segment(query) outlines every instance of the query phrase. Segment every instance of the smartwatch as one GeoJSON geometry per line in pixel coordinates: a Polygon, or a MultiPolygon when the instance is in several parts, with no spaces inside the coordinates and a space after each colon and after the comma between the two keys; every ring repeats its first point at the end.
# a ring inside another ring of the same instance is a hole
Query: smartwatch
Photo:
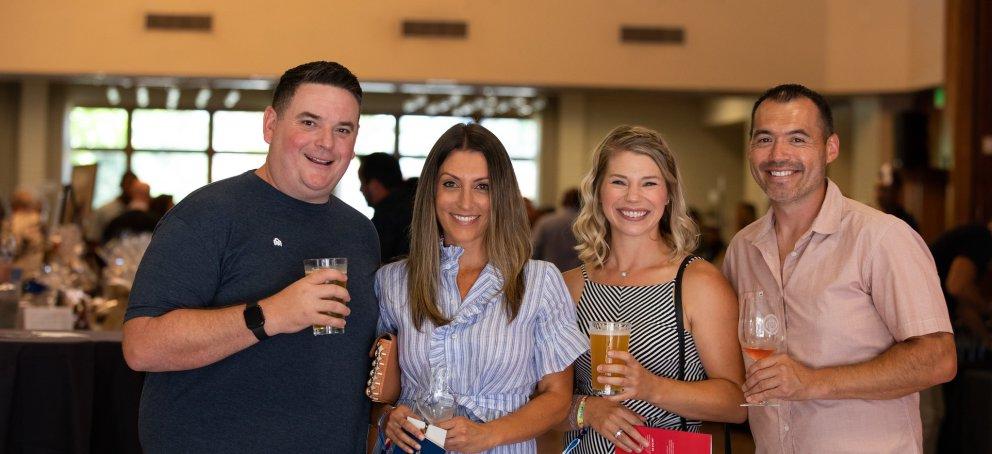
{"type": "Polygon", "coordinates": [[[243,313],[247,328],[252,331],[252,332],[259,341],[263,341],[269,338],[264,329],[265,318],[261,307],[259,306],[257,301],[253,301],[247,303],[243,313]]]}

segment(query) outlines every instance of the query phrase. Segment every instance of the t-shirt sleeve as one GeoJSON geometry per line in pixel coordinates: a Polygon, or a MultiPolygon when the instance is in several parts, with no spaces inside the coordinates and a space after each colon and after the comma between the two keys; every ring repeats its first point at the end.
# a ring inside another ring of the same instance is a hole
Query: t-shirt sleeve
{"type": "Polygon", "coordinates": [[[206,241],[202,237],[203,231],[195,228],[177,216],[168,216],[156,230],[149,246],[143,256],[136,275],[124,320],[147,316],[156,317],[176,309],[209,307],[218,289],[221,263],[220,248],[224,245],[206,241]]]}
{"type": "Polygon", "coordinates": [[[560,272],[552,265],[544,262],[536,262],[543,266],[541,275],[543,291],[541,305],[537,318],[536,331],[536,362],[538,375],[542,377],[552,373],[560,372],[573,363],[576,358],[589,349],[588,339],[579,330],[576,312],[576,306],[572,300],[560,272]]]}
{"type": "Polygon", "coordinates": [[[876,309],[896,340],[901,342],[909,338],[939,332],[953,332],[934,261],[924,241],[903,222],[893,222],[880,236],[870,257],[870,284],[872,299],[876,309]]]}

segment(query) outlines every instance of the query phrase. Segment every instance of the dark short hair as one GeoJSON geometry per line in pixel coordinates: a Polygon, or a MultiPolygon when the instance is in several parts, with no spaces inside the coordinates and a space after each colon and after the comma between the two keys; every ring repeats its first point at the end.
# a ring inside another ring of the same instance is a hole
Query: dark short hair
{"type": "Polygon", "coordinates": [[[373,179],[377,180],[384,186],[389,189],[393,189],[403,184],[402,172],[397,159],[392,155],[382,152],[378,152],[367,155],[358,157],[360,164],[358,171],[358,176],[363,183],[373,179]]]}
{"type": "Polygon", "coordinates": [[[344,89],[353,95],[360,106],[361,105],[363,94],[360,84],[356,76],[344,66],[335,62],[319,61],[303,64],[286,71],[281,77],[274,91],[272,106],[277,112],[281,112],[290,102],[298,86],[305,83],[311,83],[327,85],[344,89]]]}
{"type": "Polygon", "coordinates": [[[154,216],[160,219],[162,217],[174,206],[173,196],[169,194],[161,194],[151,199],[148,211],[154,216]]]}
{"type": "Polygon", "coordinates": [[[753,126],[755,113],[759,106],[766,100],[771,100],[780,103],[786,103],[798,98],[808,98],[818,109],[825,140],[834,133],[834,126],[831,108],[823,96],[811,89],[799,84],[783,84],[773,87],[767,91],[754,103],[751,114],[751,122],[752,126],[750,132],[753,136],[754,128],[753,126]]]}
{"type": "Polygon", "coordinates": [[[131,184],[135,181],[139,180],[137,176],[133,171],[127,170],[122,176],[119,185],[121,189],[121,192],[118,198],[126,205],[130,203],[131,199],[129,188],[131,184]]]}
{"type": "Polygon", "coordinates": [[[119,184],[121,188],[126,190],[130,183],[138,179],[137,175],[133,172],[128,170],[123,173],[119,184]]]}

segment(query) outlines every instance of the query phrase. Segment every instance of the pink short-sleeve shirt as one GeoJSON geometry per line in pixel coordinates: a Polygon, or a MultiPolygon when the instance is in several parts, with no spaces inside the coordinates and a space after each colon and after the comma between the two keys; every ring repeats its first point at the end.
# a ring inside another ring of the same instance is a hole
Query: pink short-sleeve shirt
{"type": "MultiPolygon", "coordinates": [[[[730,243],[722,269],[738,293],[762,289],[768,297],[784,300],[787,332],[785,347],[792,358],[814,368],[859,363],[876,357],[897,342],[927,334],[952,331],[933,258],[922,238],[901,220],[843,196],[838,187],[829,179],[825,199],[810,231],[802,236],[780,269],[773,210],[738,233],[730,243]]],[[[759,452],[776,453],[919,453],[922,440],[918,393],[891,400],[821,400],[782,402],[780,407],[749,407],[749,420],[759,452]]]]}

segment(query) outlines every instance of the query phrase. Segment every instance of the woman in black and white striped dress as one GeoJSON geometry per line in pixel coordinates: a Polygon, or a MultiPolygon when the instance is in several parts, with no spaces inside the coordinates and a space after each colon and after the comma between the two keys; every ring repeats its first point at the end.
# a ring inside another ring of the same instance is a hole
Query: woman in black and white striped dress
{"type": "Polygon", "coordinates": [[[741,389],[744,371],[737,335],[738,308],[735,293],[715,266],[689,255],[697,243],[697,228],[688,215],[675,158],[658,133],[644,127],[622,126],[613,130],[596,149],[593,167],[582,183],[583,207],[574,227],[580,258],[585,265],[564,274],[576,304],[582,330],[588,321],[618,321],[632,324],[629,352],[612,352],[612,358],[626,363],[601,366],[599,373],[612,373],[614,377],[600,377],[601,383],[622,387],[622,393],[606,397],[594,396],[588,352],[575,361],[575,389],[566,442],[576,437],[582,427],[592,428],[574,453],[613,453],[616,445],[635,452],[647,442],[633,427],[638,425],[698,431],[702,420],[742,423],[746,416],[741,389]]]}

